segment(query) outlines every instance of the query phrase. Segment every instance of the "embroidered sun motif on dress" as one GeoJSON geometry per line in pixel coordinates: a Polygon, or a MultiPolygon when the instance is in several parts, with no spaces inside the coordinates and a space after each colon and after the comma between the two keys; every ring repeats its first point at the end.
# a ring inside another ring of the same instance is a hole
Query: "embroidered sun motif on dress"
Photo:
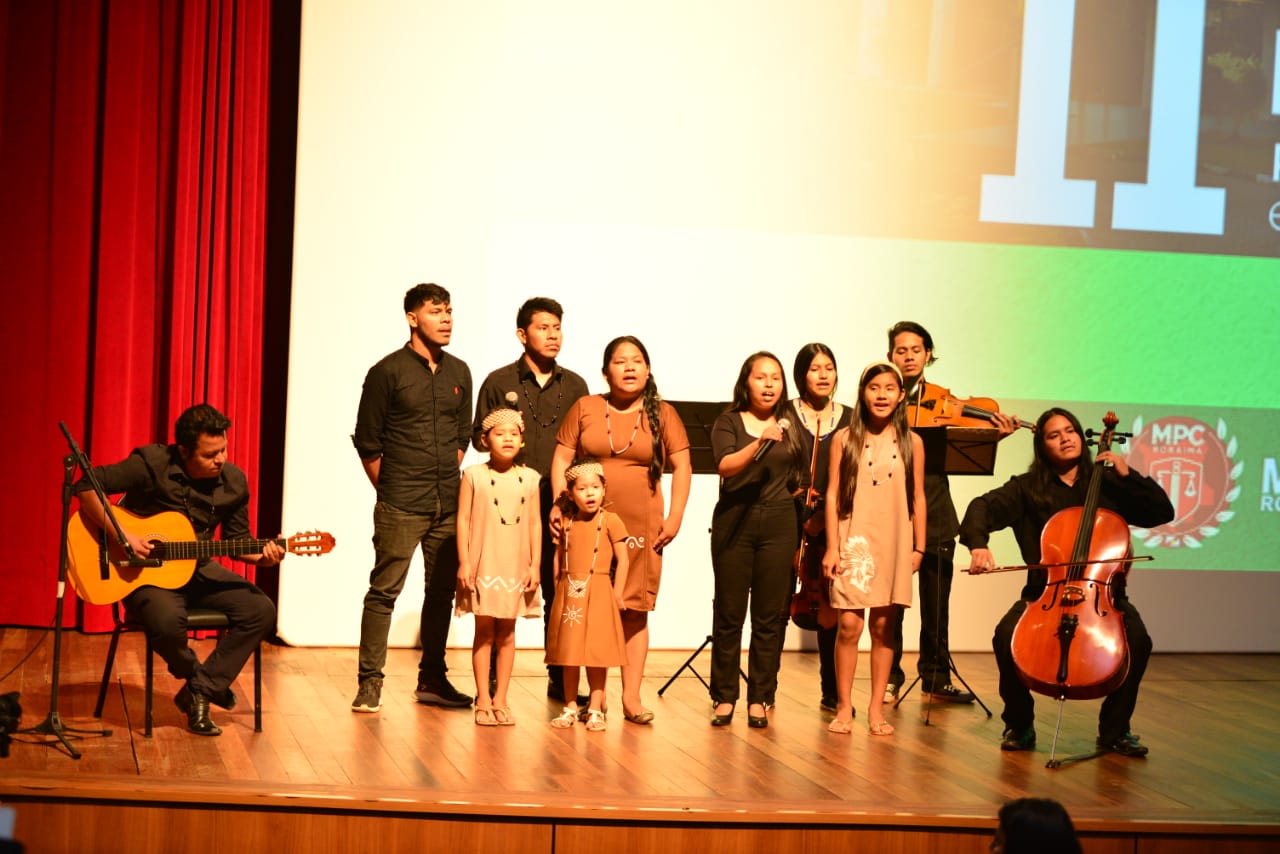
{"type": "Polygon", "coordinates": [[[871,553],[867,539],[859,534],[848,538],[841,547],[839,561],[839,574],[847,579],[854,587],[864,592],[868,591],[876,573],[874,559],[871,553]]]}
{"type": "Polygon", "coordinates": [[[571,625],[576,625],[582,621],[583,613],[581,608],[574,606],[568,606],[563,610],[562,622],[571,625]]]}

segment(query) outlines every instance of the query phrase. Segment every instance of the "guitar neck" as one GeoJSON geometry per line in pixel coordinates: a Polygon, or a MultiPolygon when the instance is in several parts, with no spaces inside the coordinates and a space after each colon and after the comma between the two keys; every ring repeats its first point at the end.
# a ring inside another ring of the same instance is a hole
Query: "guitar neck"
{"type": "Polygon", "coordinates": [[[267,539],[205,540],[170,541],[163,542],[164,560],[189,560],[224,556],[231,557],[261,553],[267,544],[275,543],[287,549],[287,541],[283,538],[267,539]]]}

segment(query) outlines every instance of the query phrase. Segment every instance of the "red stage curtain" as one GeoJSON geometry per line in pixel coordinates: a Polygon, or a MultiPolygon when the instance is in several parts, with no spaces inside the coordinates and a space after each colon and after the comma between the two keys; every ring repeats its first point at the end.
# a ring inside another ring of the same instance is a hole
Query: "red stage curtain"
{"type": "MultiPolygon", "coordinates": [[[[0,266],[5,280],[0,296],[0,364],[7,373],[2,434],[9,495],[1,516],[6,547],[0,625],[50,625],[55,602],[65,441],[57,423],[63,420],[96,465],[118,460],[140,443],[172,440],[172,422],[185,406],[207,400],[231,417],[230,457],[244,468],[257,495],[264,339],[263,325],[271,0],[0,0],[0,266]]],[[[64,624],[95,630],[110,625],[107,608],[71,608],[75,596],[68,588],[64,624]]]]}

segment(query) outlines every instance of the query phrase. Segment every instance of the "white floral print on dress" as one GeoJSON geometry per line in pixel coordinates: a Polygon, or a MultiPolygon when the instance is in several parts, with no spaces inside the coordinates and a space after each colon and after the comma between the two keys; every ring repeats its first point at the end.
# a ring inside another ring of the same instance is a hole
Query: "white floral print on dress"
{"type": "Polygon", "coordinates": [[[864,593],[868,592],[876,573],[874,561],[867,539],[859,534],[848,538],[841,546],[839,560],[839,574],[847,578],[850,584],[864,593]]]}

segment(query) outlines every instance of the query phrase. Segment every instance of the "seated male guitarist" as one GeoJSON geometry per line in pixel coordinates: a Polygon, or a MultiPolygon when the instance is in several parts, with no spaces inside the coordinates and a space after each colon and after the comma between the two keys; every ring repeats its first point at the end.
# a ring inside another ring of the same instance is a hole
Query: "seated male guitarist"
{"type": "MultiPolygon", "coordinates": [[[[275,621],[275,606],[259,588],[207,556],[198,560],[193,575],[183,586],[172,590],[143,584],[123,599],[127,612],[142,623],[154,648],[166,662],[172,675],[187,682],[174,701],[187,716],[189,730],[197,735],[218,736],[221,731],[208,716],[210,703],[229,709],[237,702],[230,686],[262,639],[272,632],[275,621]],[[186,625],[188,608],[213,608],[228,614],[231,625],[203,663],[189,646],[186,625]]],[[[175,445],[152,444],[137,448],[123,461],[94,469],[107,495],[124,494],[121,505],[137,515],[148,516],[165,511],[177,511],[190,521],[197,539],[211,540],[220,527],[222,539],[249,538],[248,508],[249,492],[244,471],[227,461],[227,432],[232,422],[209,404],[199,404],[184,411],[175,422],[175,445]]],[[[107,525],[103,507],[86,478],[75,484],[85,521],[98,528],[107,525]]],[[[260,553],[239,556],[239,560],[261,566],[277,565],[286,553],[280,543],[268,541],[260,553]]],[[[143,530],[125,530],[126,538],[138,557],[148,557],[153,547],[143,530]]]]}

